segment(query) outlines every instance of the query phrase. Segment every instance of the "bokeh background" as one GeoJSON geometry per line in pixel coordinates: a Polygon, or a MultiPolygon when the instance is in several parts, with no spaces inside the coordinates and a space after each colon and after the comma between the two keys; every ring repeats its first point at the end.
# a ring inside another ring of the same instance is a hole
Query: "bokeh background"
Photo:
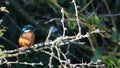
{"type": "MultiPolygon", "coordinates": [[[[71,36],[75,35],[78,33],[78,29],[77,24],[75,20],[75,11],[74,6],[72,2],[72,0],[0,0],[0,7],[5,6],[9,12],[10,13],[4,12],[0,12],[0,19],[4,20],[0,23],[1,24],[0,28],[6,27],[5,31],[0,33],[0,35],[3,34],[0,38],[0,46],[2,50],[10,50],[14,49],[19,48],[18,41],[20,34],[21,30],[25,25],[30,24],[39,29],[35,31],[36,36],[35,43],[40,43],[45,41],[49,31],[50,27],[54,26],[52,34],[50,37],[50,40],[53,40],[58,37],[62,35],[62,25],[60,21],[61,19],[61,9],[64,8],[65,12],[65,25],[67,29],[66,34],[66,35],[71,36]],[[50,20],[53,19],[52,21],[50,20]]],[[[120,23],[119,25],[120,19],[120,0],[76,0],[76,4],[79,6],[78,9],[78,14],[81,21],[82,34],[86,34],[86,32],[90,32],[96,29],[99,29],[105,31],[105,33],[92,34],[90,37],[79,40],[79,41],[84,42],[86,43],[84,44],[72,44],[71,47],[71,51],[78,59],[73,58],[75,57],[70,57],[72,61],[72,63],[79,63],[82,61],[82,57],[83,58],[85,62],[90,62],[91,60],[96,61],[97,59],[101,59],[106,64],[111,67],[120,67],[120,33],[119,35],[120,29],[120,23]]],[[[47,65],[49,57],[48,55],[41,53],[36,53],[32,56],[31,56],[33,53],[29,55],[32,57],[26,56],[20,56],[21,61],[39,62],[38,61],[38,60],[43,61],[47,65]]],[[[17,65],[12,65],[11,68],[21,67],[25,68],[27,67],[29,68],[29,66],[21,65],[19,65],[15,64],[17,65]]],[[[32,68],[37,68],[40,66],[36,66],[32,68]]],[[[65,46],[62,49],[64,52],[65,46]]]]}

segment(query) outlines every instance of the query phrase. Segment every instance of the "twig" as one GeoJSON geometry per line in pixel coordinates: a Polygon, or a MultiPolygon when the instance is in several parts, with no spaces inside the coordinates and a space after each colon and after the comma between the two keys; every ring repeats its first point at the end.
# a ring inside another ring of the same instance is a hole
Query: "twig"
{"type": "Polygon", "coordinates": [[[43,65],[43,63],[42,62],[38,63],[33,63],[23,62],[13,61],[15,62],[11,61],[7,62],[9,61],[5,61],[4,64],[9,64],[7,65],[12,64],[16,64],[29,65],[34,66],[39,65],[43,65]]]}
{"type": "Polygon", "coordinates": [[[53,28],[53,26],[52,26],[49,31],[48,35],[45,42],[49,42],[49,39],[51,35],[53,28]]]}
{"type": "Polygon", "coordinates": [[[62,22],[63,32],[63,38],[65,36],[66,26],[65,28],[64,21],[64,9],[62,7],[61,11],[62,15],[61,24],[62,22]]]}
{"type": "Polygon", "coordinates": [[[100,60],[98,60],[95,62],[92,61],[88,63],[75,64],[70,64],[70,67],[73,68],[78,68],[76,67],[82,68],[86,68],[87,65],[87,68],[89,67],[89,68],[93,67],[98,68],[105,68],[105,64],[101,63],[103,61],[100,60]]]}
{"type": "Polygon", "coordinates": [[[0,19],[0,26],[3,21],[3,19],[0,19]]]}
{"type": "Polygon", "coordinates": [[[77,11],[78,7],[76,4],[75,0],[72,0],[73,5],[74,4],[76,15],[75,13],[77,23],[78,25],[79,33],[81,36],[81,31],[80,22],[78,14],[78,9],[77,11]]]}
{"type": "Polygon", "coordinates": [[[53,47],[54,49],[54,44],[52,44],[51,48],[50,46],[51,54],[49,60],[48,66],[50,67],[48,68],[52,68],[53,67],[52,62],[52,61],[54,54],[53,47]]]}
{"type": "Polygon", "coordinates": [[[0,33],[1,32],[5,31],[6,27],[2,27],[4,28],[0,29],[0,33]]]}
{"type": "Polygon", "coordinates": [[[79,12],[83,12],[93,1],[94,0],[90,0],[79,12]]]}
{"type": "Polygon", "coordinates": [[[115,17],[120,16],[120,13],[115,13],[117,14],[104,14],[98,16],[100,17],[115,17]]]}

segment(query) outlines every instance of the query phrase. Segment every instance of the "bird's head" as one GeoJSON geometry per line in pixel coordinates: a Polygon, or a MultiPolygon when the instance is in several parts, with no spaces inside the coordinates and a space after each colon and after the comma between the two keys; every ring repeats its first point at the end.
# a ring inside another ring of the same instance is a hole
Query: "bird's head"
{"type": "Polygon", "coordinates": [[[32,31],[33,30],[33,26],[31,25],[25,25],[22,30],[23,32],[32,31]]]}
{"type": "Polygon", "coordinates": [[[34,27],[31,25],[25,25],[22,30],[22,34],[26,32],[33,32],[34,31],[34,27]]]}

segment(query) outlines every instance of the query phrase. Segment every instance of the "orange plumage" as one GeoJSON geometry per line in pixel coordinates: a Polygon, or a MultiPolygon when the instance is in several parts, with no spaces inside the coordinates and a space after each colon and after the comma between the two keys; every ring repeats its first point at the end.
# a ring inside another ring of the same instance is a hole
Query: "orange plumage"
{"type": "Polygon", "coordinates": [[[24,30],[23,28],[23,32],[19,39],[19,41],[18,41],[20,46],[22,47],[26,47],[24,48],[29,47],[34,44],[35,36],[34,32],[29,28],[30,29],[24,30]]]}
{"type": "Polygon", "coordinates": [[[35,36],[33,32],[32,33],[30,32],[26,32],[28,33],[24,33],[19,39],[19,45],[22,47],[31,47],[29,46],[33,45],[35,38],[35,36]]]}

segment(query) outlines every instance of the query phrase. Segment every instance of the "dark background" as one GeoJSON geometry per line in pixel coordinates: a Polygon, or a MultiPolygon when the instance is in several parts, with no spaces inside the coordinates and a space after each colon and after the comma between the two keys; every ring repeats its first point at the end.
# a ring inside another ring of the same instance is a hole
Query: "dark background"
{"type": "MultiPolygon", "coordinates": [[[[72,21],[68,19],[75,19],[75,11],[74,6],[71,0],[0,0],[0,7],[5,6],[9,12],[9,13],[4,12],[0,12],[0,19],[3,19],[3,22],[0,24],[5,27],[6,27],[6,31],[5,31],[3,36],[0,39],[0,45],[4,46],[5,47],[0,49],[4,50],[8,50],[15,49],[19,47],[18,42],[21,30],[25,25],[30,24],[34,26],[35,28],[39,28],[39,30],[35,31],[36,36],[35,43],[37,43],[44,42],[47,36],[49,30],[51,26],[54,26],[56,31],[52,33],[50,39],[53,40],[58,37],[62,35],[62,26],[60,21],[61,15],[61,8],[64,8],[65,12],[65,18],[69,20],[67,20],[65,21],[65,25],[67,28],[66,35],[71,36],[75,35],[78,33],[78,29],[76,21],[74,20],[72,21]],[[55,20],[48,23],[45,22],[47,22],[51,19],[53,19],[56,18],[55,20]]],[[[120,30],[120,23],[119,25],[120,19],[120,1],[118,0],[76,0],[76,4],[79,6],[78,10],[78,14],[80,18],[82,18],[81,22],[82,34],[86,34],[86,32],[90,32],[96,29],[104,30],[106,32],[104,33],[100,33],[91,35],[89,38],[87,38],[79,40],[79,41],[86,42],[86,44],[82,45],[71,44],[71,52],[81,61],[83,57],[84,59],[84,61],[88,62],[91,60],[101,59],[107,64],[110,66],[118,66],[119,68],[120,59],[119,55],[120,56],[119,52],[120,52],[119,48],[120,42],[120,38],[119,34],[120,30]],[[81,10],[84,8],[85,8],[82,12],[81,10]],[[91,47],[94,46],[93,48],[91,47]],[[108,59],[109,57],[109,61],[108,59]]],[[[44,53],[36,53],[35,55],[29,58],[23,56],[22,55],[20,59],[23,61],[33,61],[36,56],[39,57],[39,60],[45,62],[47,62],[49,58],[48,57],[50,56],[46,55],[42,54],[44,53]],[[32,58],[33,60],[30,59],[32,58]]],[[[78,63],[80,62],[72,57],[70,57],[72,61],[72,63],[78,63]]],[[[14,65],[10,67],[16,67],[20,66],[25,67],[24,65],[14,65]]],[[[63,49],[67,47],[64,46],[62,50],[65,51],[65,49],[63,49]]],[[[38,66],[34,67],[37,68],[37,67],[38,66]]],[[[30,66],[25,66],[28,67],[30,66]]]]}

